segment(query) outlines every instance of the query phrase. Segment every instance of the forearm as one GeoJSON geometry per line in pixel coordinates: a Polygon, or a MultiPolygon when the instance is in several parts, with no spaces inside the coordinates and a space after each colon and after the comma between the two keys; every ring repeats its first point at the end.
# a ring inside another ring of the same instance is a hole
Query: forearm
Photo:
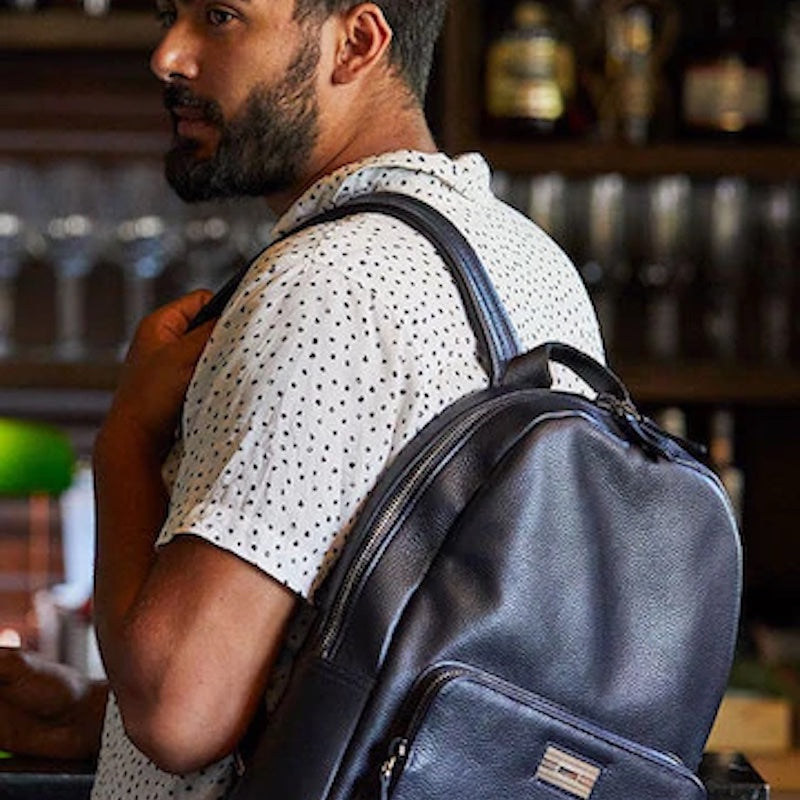
{"type": "Polygon", "coordinates": [[[106,670],[113,689],[124,688],[130,683],[132,657],[130,629],[135,616],[135,607],[154,563],[154,542],[166,516],[167,498],[161,475],[161,456],[135,428],[123,419],[114,418],[113,411],[97,438],[94,455],[96,490],[96,520],[97,542],[95,581],[95,624],[106,670]]]}

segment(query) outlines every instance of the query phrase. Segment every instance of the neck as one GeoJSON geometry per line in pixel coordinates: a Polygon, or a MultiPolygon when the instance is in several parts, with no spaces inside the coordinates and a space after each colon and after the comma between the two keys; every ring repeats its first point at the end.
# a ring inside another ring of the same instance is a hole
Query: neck
{"type": "MultiPolygon", "coordinates": [[[[398,111],[395,107],[392,115],[383,117],[391,122],[389,127],[373,124],[351,127],[350,136],[342,136],[339,131],[328,137],[329,146],[320,141],[310,168],[301,181],[284,192],[274,193],[265,198],[272,211],[280,217],[307,189],[325,176],[346,165],[386,153],[402,150],[413,150],[425,153],[435,153],[438,149],[422,112],[419,108],[410,108],[398,111]]],[[[373,118],[380,118],[380,112],[376,110],[373,118]]]]}

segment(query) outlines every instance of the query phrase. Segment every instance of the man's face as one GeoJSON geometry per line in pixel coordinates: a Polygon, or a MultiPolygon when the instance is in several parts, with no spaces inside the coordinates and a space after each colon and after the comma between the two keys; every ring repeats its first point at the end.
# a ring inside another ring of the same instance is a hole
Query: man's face
{"type": "Polygon", "coordinates": [[[317,140],[319,113],[315,81],[320,55],[317,25],[307,20],[299,29],[301,35],[288,64],[280,65],[280,58],[248,58],[261,28],[260,52],[282,45],[285,53],[285,40],[278,45],[269,40],[276,37],[264,22],[270,20],[258,17],[258,0],[244,0],[242,12],[250,15],[243,21],[230,19],[222,37],[215,26],[212,33],[206,33],[207,17],[191,18],[192,0],[187,4],[189,20],[181,20],[182,10],[175,17],[165,39],[181,24],[185,30],[175,32],[176,47],[184,46],[191,60],[174,62],[179,69],[171,70],[164,94],[165,104],[172,114],[175,139],[165,161],[167,179],[182,199],[192,202],[225,197],[270,195],[296,185],[317,140]]]}

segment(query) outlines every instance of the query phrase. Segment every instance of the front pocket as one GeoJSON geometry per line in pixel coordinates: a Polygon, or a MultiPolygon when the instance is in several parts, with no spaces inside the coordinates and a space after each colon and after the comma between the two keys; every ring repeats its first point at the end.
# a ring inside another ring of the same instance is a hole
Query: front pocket
{"type": "Polygon", "coordinates": [[[613,734],[495,676],[461,664],[442,664],[425,675],[415,692],[415,707],[405,734],[393,743],[391,755],[383,765],[381,777],[384,800],[501,800],[667,800],[704,800],[706,793],[700,781],[679,760],[613,734]]]}

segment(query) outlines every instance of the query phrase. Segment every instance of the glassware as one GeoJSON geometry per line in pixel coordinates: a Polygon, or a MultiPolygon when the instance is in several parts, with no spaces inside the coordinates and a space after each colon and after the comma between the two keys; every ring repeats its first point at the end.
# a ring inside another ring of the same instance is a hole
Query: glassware
{"type": "Polygon", "coordinates": [[[180,252],[182,245],[180,230],[183,214],[181,203],[166,184],[161,166],[155,163],[141,162],[116,169],[112,179],[114,189],[113,218],[112,259],[122,268],[124,281],[124,339],[121,350],[125,351],[141,319],[157,305],[156,283],[172,259],[180,252]]]}
{"type": "Polygon", "coordinates": [[[739,355],[739,306],[741,299],[750,243],[749,210],[749,186],[743,178],[726,177],[716,180],[712,190],[709,224],[709,253],[706,278],[709,289],[705,322],[707,339],[712,356],[723,361],[732,361],[739,355]]]}
{"type": "Polygon", "coordinates": [[[790,0],[786,3],[782,42],[782,71],[783,103],[785,107],[785,134],[792,142],[800,142],[800,0],[790,0]]]}
{"type": "Polygon", "coordinates": [[[792,298],[795,281],[795,272],[799,242],[797,232],[798,199],[796,188],[789,182],[768,185],[760,206],[760,236],[758,265],[761,291],[759,322],[759,354],[767,361],[774,364],[787,362],[790,355],[792,332],[792,298]]]}
{"type": "Polygon", "coordinates": [[[567,247],[565,241],[568,232],[567,215],[567,181],[563,175],[555,173],[534,176],[530,181],[528,209],[528,216],[557,242],[563,247],[567,247]]]}
{"type": "Polygon", "coordinates": [[[56,334],[52,355],[59,360],[79,360],[87,355],[86,331],[86,280],[104,246],[106,234],[103,211],[107,196],[103,173],[93,165],[80,161],[63,161],[46,168],[42,173],[39,193],[41,200],[39,212],[42,217],[41,225],[45,243],[45,255],[53,269],[56,280],[56,334]]]}
{"type": "Polygon", "coordinates": [[[232,239],[241,259],[248,262],[252,260],[272,241],[272,230],[278,218],[273,213],[262,198],[246,198],[230,203],[227,207],[227,214],[232,239]]]}
{"type": "Polygon", "coordinates": [[[776,55],[779,48],[761,29],[769,15],[764,13],[765,3],[742,3],[735,0],[715,0],[707,3],[685,4],[688,15],[684,41],[685,56],[680,79],[682,99],[681,116],[683,136],[723,139],[735,138],[750,139],[772,136],[777,121],[776,108],[778,88],[776,55]]]}
{"type": "Polygon", "coordinates": [[[604,78],[602,84],[600,106],[600,132],[602,137],[609,140],[617,138],[633,144],[643,144],[653,139],[669,135],[672,131],[673,110],[667,82],[663,74],[663,67],[674,46],[679,27],[677,7],[669,0],[606,0],[602,6],[606,43],[604,78]]]}
{"type": "Polygon", "coordinates": [[[674,360],[681,354],[681,296],[692,275],[690,245],[691,183],[685,174],[654,179],[647,188],[647,208],[644,257],[639,268],[639,279],[645,291],[645,337],[647,354],[655,359],[674,360]]]}
{"type": "Polygon", "coordinates": [[[0,357],[7,357],[15,352],[14,331],[16,283],[27,248],[27,235],[29,226],[26,222],[24,205],[32,180],[32,172],[30,168],[22,164],[11,162],[0,163],[0,357]]]}
{"type": "Polygon", "coordinates": [[[589,207],[584,211],[588,227],[585,236],[585,253],[577,259],[581,274],[592,297],[607,351],[614,352],[617,342],[618,305],[620,292],[629,279],[630,266],[626,249],[626,200],[627,188],[624,180],[619,174],[597,175],[585,188],[585,202],[589,207]]]}
{"type": "Polygon", "coordinates": [[[199,288],[214,290],[220,287],[231,273],[233,264],[238,263],[239,249],[233,235],[229,203],[210,202],[194,205],[189,209],[188,218],[183,226],[185,271],[181,289],[188,291],[199,288]]]}
{"type": "Polygon", "coordinates": [[[568,108],[575,91],[576,77],[574,47],[558,4],[521,0],[515,4],[505,29],[490,43],[486,56],[485,110],[489,127],[503,135],[548,136],[565,134],[569,128],[568,108]]]}

